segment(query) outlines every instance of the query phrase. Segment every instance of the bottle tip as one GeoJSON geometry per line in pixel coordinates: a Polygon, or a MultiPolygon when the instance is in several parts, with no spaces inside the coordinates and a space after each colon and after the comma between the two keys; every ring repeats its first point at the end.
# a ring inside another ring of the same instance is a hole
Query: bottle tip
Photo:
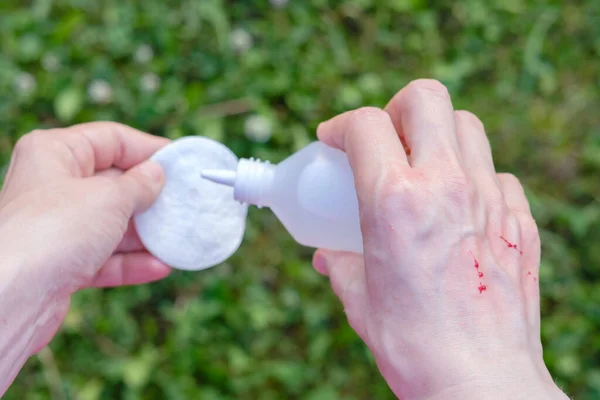
{"type": "Polygon", "coordinates": [[[201,174],[202,178],[206,179],[212,182],[224,185],[230,186],[234,186],[235,182],[236,175],[236,171],[230,170],[210,169],[202,170],[201,174]]]}

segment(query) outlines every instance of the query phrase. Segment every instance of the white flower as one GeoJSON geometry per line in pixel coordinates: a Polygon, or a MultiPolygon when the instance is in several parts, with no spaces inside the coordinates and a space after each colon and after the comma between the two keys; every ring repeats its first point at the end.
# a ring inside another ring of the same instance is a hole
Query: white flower
{"type": "Polygon", "coordinates": [[[248,50],[252,47],[253,43],[253,39],[251,35],[245,30],[241,28],[237,28],[232,31],[230,36],[231,44],[235,51],[240,52],[244,52],[248,50]]]}
{"type": "Polygon", "coordinates": [[[91,100],[96,103],[102,104],[106,104],[111,102],[112,98],[112,88],[109,83],[100,79],[92,81],[88,88],[88,95],[91,100]]]}
{"type": "Polygon", "coordinates": [[[44,55],[41,61],[42,66],[45,70],[49,72],[53,72],[57,71],[60,67],[60,61],[58,57],[53,54],[49,53],[44,55]]]}
{"type": "Polygon", "coordinates": [[[140,89],[145,92],[155,92],[159,89],[161,81],[159,76],[153,73],[145,73],[140,80],[140,89]]]}
{"type": "Polygon", "coordinates": [[[32,93],[36,90],[37,84],[36,80],[34,76],[28,73],[23,72],[19,74],[15,77],[14,84],[16,91],[20,94],[24,95],[28,95],[32,93]]]}
{"type": "Polygon", "coordinates": [[[277,8],[281,8],[285,6],[286,6],[289,1],[290,0],[269,0],[270,4],[274,7],[277,8]]]}
{"type": "Polygon", "coordinates": [[[139,46],[135,52],[134,55],[134,59],[137,63],[141,64],[145,64],[149,62],[153,59],[154,54],[153,50],[149,45],[145,44],[139,46]]]}
{"type": "Polygon", "coordinates": [[[254,115],[247,118],[245,122],[244,130],[246,137],[252,141],[262,143],[267,142],[271,138],[272,134],[272,128],[270,120],[263,116],[259,115],[254,115]]]}

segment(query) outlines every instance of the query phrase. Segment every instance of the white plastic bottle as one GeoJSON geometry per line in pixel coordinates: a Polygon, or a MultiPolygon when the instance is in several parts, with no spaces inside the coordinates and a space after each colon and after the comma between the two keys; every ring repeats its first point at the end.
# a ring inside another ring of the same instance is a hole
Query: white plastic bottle
{"type": "Polygon", "coordinates": [[[234,198],[239,202],[270,208],[297,242],[307,247],[362,253],[363,249],[357,198],[352,171],[345,153],[319,142],[313,142],[277,165],[253,159],[240,159],[236,171],[218,170],[204,170],[201,175],[210,181],[234,187],[234,198]]]}

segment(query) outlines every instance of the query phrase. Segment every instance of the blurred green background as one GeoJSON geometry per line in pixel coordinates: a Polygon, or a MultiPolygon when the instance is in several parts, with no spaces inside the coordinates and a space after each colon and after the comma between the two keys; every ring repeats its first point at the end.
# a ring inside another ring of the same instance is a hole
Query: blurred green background
{"type": "MultiPolygon", "coordinates": [[[[600,2],[596,0],[562,1],[475,0],[453,1],[395,0],[301,1],[147,0],[143,1],[43,0],[5,0],[0,3],[0,168],[6,164],[17,137],[35,128],[55,127],[95,120],[117,120],[149,132],[174,138],[186,135],[204,135],[223,141],[240,156],[258,156],[277,162],[314,139],[318,122],[362,105],[383,106],[394,93],[416,77],[435,77],[449,86],[456,108],[470,109],[482,118],[490,137],[498,170],[513,172],[524,181],[542,235],[543,259],[540,275],[545,359],[558,384],[577,399],[600,399],[600,53],[600,2]]],[[[177,272],[162,282],[141,287],[85,291],[76,295],[64,328],[48,349],[29,360],[5,399],[338,399],[393,399],[364,345],[347,325],[341,307],[330,291],[328,282],[310,267],[311,251],[295,244],[268,210],[251,209],[245,244],[227,263],[200,273],[177,272]]]]}

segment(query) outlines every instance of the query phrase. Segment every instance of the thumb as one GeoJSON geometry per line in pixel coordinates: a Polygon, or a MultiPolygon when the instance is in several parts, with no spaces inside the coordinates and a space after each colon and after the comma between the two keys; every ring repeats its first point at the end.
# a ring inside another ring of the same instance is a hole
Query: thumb
{"type": "Polygon", "coordinates": [[[130,208],[131,213],[140,212],[150,207],[159,194],[164,184],[165,177],[161,166],[157,162],[149,160],[135,166],[119,177],[117,178],[123,194],[127,198],[127,203],[130,208]]]}
{"type": "Polygon", "coordinates": [[[313,260],[313,265],[317,271],[329,277],[334,292],[342,303],[350,326],[355,330],[362,339],[366,341],[366,319],[368,303],[364,263],[362,255],[346,252],[337,252],[320,249],[316,251],[313,260]]]}

